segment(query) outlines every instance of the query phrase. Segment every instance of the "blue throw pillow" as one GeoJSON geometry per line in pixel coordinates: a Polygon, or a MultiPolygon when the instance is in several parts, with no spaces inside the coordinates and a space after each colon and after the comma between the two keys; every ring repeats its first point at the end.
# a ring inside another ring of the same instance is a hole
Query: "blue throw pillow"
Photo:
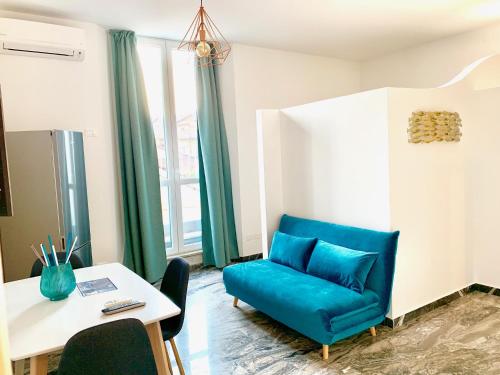
{"type": "Polygon", "coordinates": [[[367,277],[379,253],[366,252],[355,250],[332,244],[319,240],[316,245],[311,256],[307,269],[307,273],[330,281],[343,286],[359,293],[363,293],[367,277]]]}
{"type": "Polygon", "coordinates": [[[312,251],[316,243],[317,239],[313,238],[306,238],[293,236],[277,231],[276,231],[273,237],[269,259],[273,262],[288,266],[302,272],[305,272],[312,251]]]}

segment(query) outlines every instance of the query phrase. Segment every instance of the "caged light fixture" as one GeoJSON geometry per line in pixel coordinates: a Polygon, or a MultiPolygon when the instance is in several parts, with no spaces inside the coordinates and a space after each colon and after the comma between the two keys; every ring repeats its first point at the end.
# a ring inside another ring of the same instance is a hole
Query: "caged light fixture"
{"type": "Polygon", "coordinates": [[[199,9],[187,32],[178,47],[179,50],[194,51],[199,58],[198,65],[205,66],[219,65],[224,62],[229,54],[231,49],[230,45],[205,10],[203,6],[203,0],[201,0],[199,9]]]}

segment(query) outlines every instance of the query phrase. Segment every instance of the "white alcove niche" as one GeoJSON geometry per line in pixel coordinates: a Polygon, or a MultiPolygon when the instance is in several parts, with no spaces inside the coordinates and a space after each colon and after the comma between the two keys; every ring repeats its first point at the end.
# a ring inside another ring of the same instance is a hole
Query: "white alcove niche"
{"type": "Polygon", "coordinates": [[[500,251],[494,234],[500,227],[500,136],[500,57],[485,59],[464,79],[446,87],[430,89],[384,88],[283,109],[258,111],[257,124],[259,139],[259,169],[263,247],[265,257],[282,213],[343,224],[386,231],[401,230],[398,251],[390,317],[396,318],[474,283],[500,288],[500,251]],[[413,111],[443,111],[458,112],[462,120],[463,134],[460,142],[434,142],[427,144],[411,144],[407,138],[408,119],[413,111]]]}

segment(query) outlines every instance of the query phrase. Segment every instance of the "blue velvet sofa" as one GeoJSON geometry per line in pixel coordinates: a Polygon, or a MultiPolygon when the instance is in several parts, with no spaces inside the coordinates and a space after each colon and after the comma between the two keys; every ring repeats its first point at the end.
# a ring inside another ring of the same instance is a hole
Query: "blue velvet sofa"
{"type": "Polygon", "coordinates": [[[328,359],[328,346],[335,342],[368,329],[375,335],[375,325],[380,324],[384,319],[389,307],[395,265],[395,261],[399,232],[381,232],[283,215],[279,228],[280,232],[298,237],[311,237],[344,247],[369,252],[377,252],[376,259],[368,274],[363,292],[359,293],[332,282],[266,259],[241,263],[223,268],[223,278],[227,293],[235,297],[234,302],[235,307],[239,299],[313,340],[323,344],[323,358],[328,359]]]}

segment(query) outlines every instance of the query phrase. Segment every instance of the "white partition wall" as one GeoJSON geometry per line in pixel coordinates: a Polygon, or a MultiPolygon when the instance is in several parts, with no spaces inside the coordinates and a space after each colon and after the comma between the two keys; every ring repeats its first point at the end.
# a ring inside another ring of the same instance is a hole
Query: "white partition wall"
{"type": "Polygon", "coordinates": [[[467,133],[466,144],[466,224],[467,234],[466,245],[468,249],[474,250],[474,265],[473,270],[475,282],[500,289],[500,245],[497,234],[500,229],[500,87],[475,92],[472,99],[475,110],[474,124],[467,133]]]}
{"type": "Polygon", "coordinates": [[[470,98],[466,89],[461,85],[445,89],[389,89],[388,101],[389,115],[389,130],[391,227],[401,231],[399,242],[390,317],[398,317],[468,286],[472,283],[472,251],[465,248],[465,190],[464,167],[465,144],[468,136],[467,130],[474,124],[470,111],[470,98]],[[433,111],[437,110],[458,111],[465,126],[462,139],[460,143],[436,142],[425,144],[410,144],[407,139],[408,118],[414,110],[433,111]]]}
{"type": "Polygon", "coordinates": [[[389,170],[387,90],[381,89],[337,98],[286,109],[281,112],[281,135],[283,190],[283,206],[290,215],[313,218],[381,230],[390,230],[389,193],[389,170]]]}
{"type": "Polygon", "coordinates": [[[258,122],[258,131],[260,135],[260,157],[261,195],[263,231],[263,248],[267,249],[271,237],[278,224],[280,216],[285,212],[292,215],[319,219],[383,230],[390,229],[389,200],[387,114],[387,89],[382,89],[308,104],[279,111],[259,111],[258,122]]]}
{"type": "Polygon", "coordinates": [[[499,253],[493,233],[500,224],[500,198],[491,200],[500,189],[500,142],[494,131],[500,130],[500,114],[496,114],[500,99],[500,89],[473,91],[467,83],[463,82],[450,87],[439,89],[401,89],[389,88],[370,91],[280,110],[261,111],[259,115],[261,199],[263,219],[263,237],[267,236],[267,246],[282,213],[373,229],[401,231],[390,317],[396,318],[476,282],[498,287],[500,282],[499,253]],[[462,141],[458,143],[409,144],[407,137],[408,120],[412,112],[419,111],[458,111],[464,124],[462,141]]]}
{"type": "Polygon", "coordinates": [[[280,110],[261,110],[257,112],[257,120],[258,156],[260,201],[262,244],[263,257],[267,259],[270,244],[273,232],[278,226],[280,217],[284,211],[283,200],[282,172],[283,168],[281,162],[281,135],[280,110]]]}

